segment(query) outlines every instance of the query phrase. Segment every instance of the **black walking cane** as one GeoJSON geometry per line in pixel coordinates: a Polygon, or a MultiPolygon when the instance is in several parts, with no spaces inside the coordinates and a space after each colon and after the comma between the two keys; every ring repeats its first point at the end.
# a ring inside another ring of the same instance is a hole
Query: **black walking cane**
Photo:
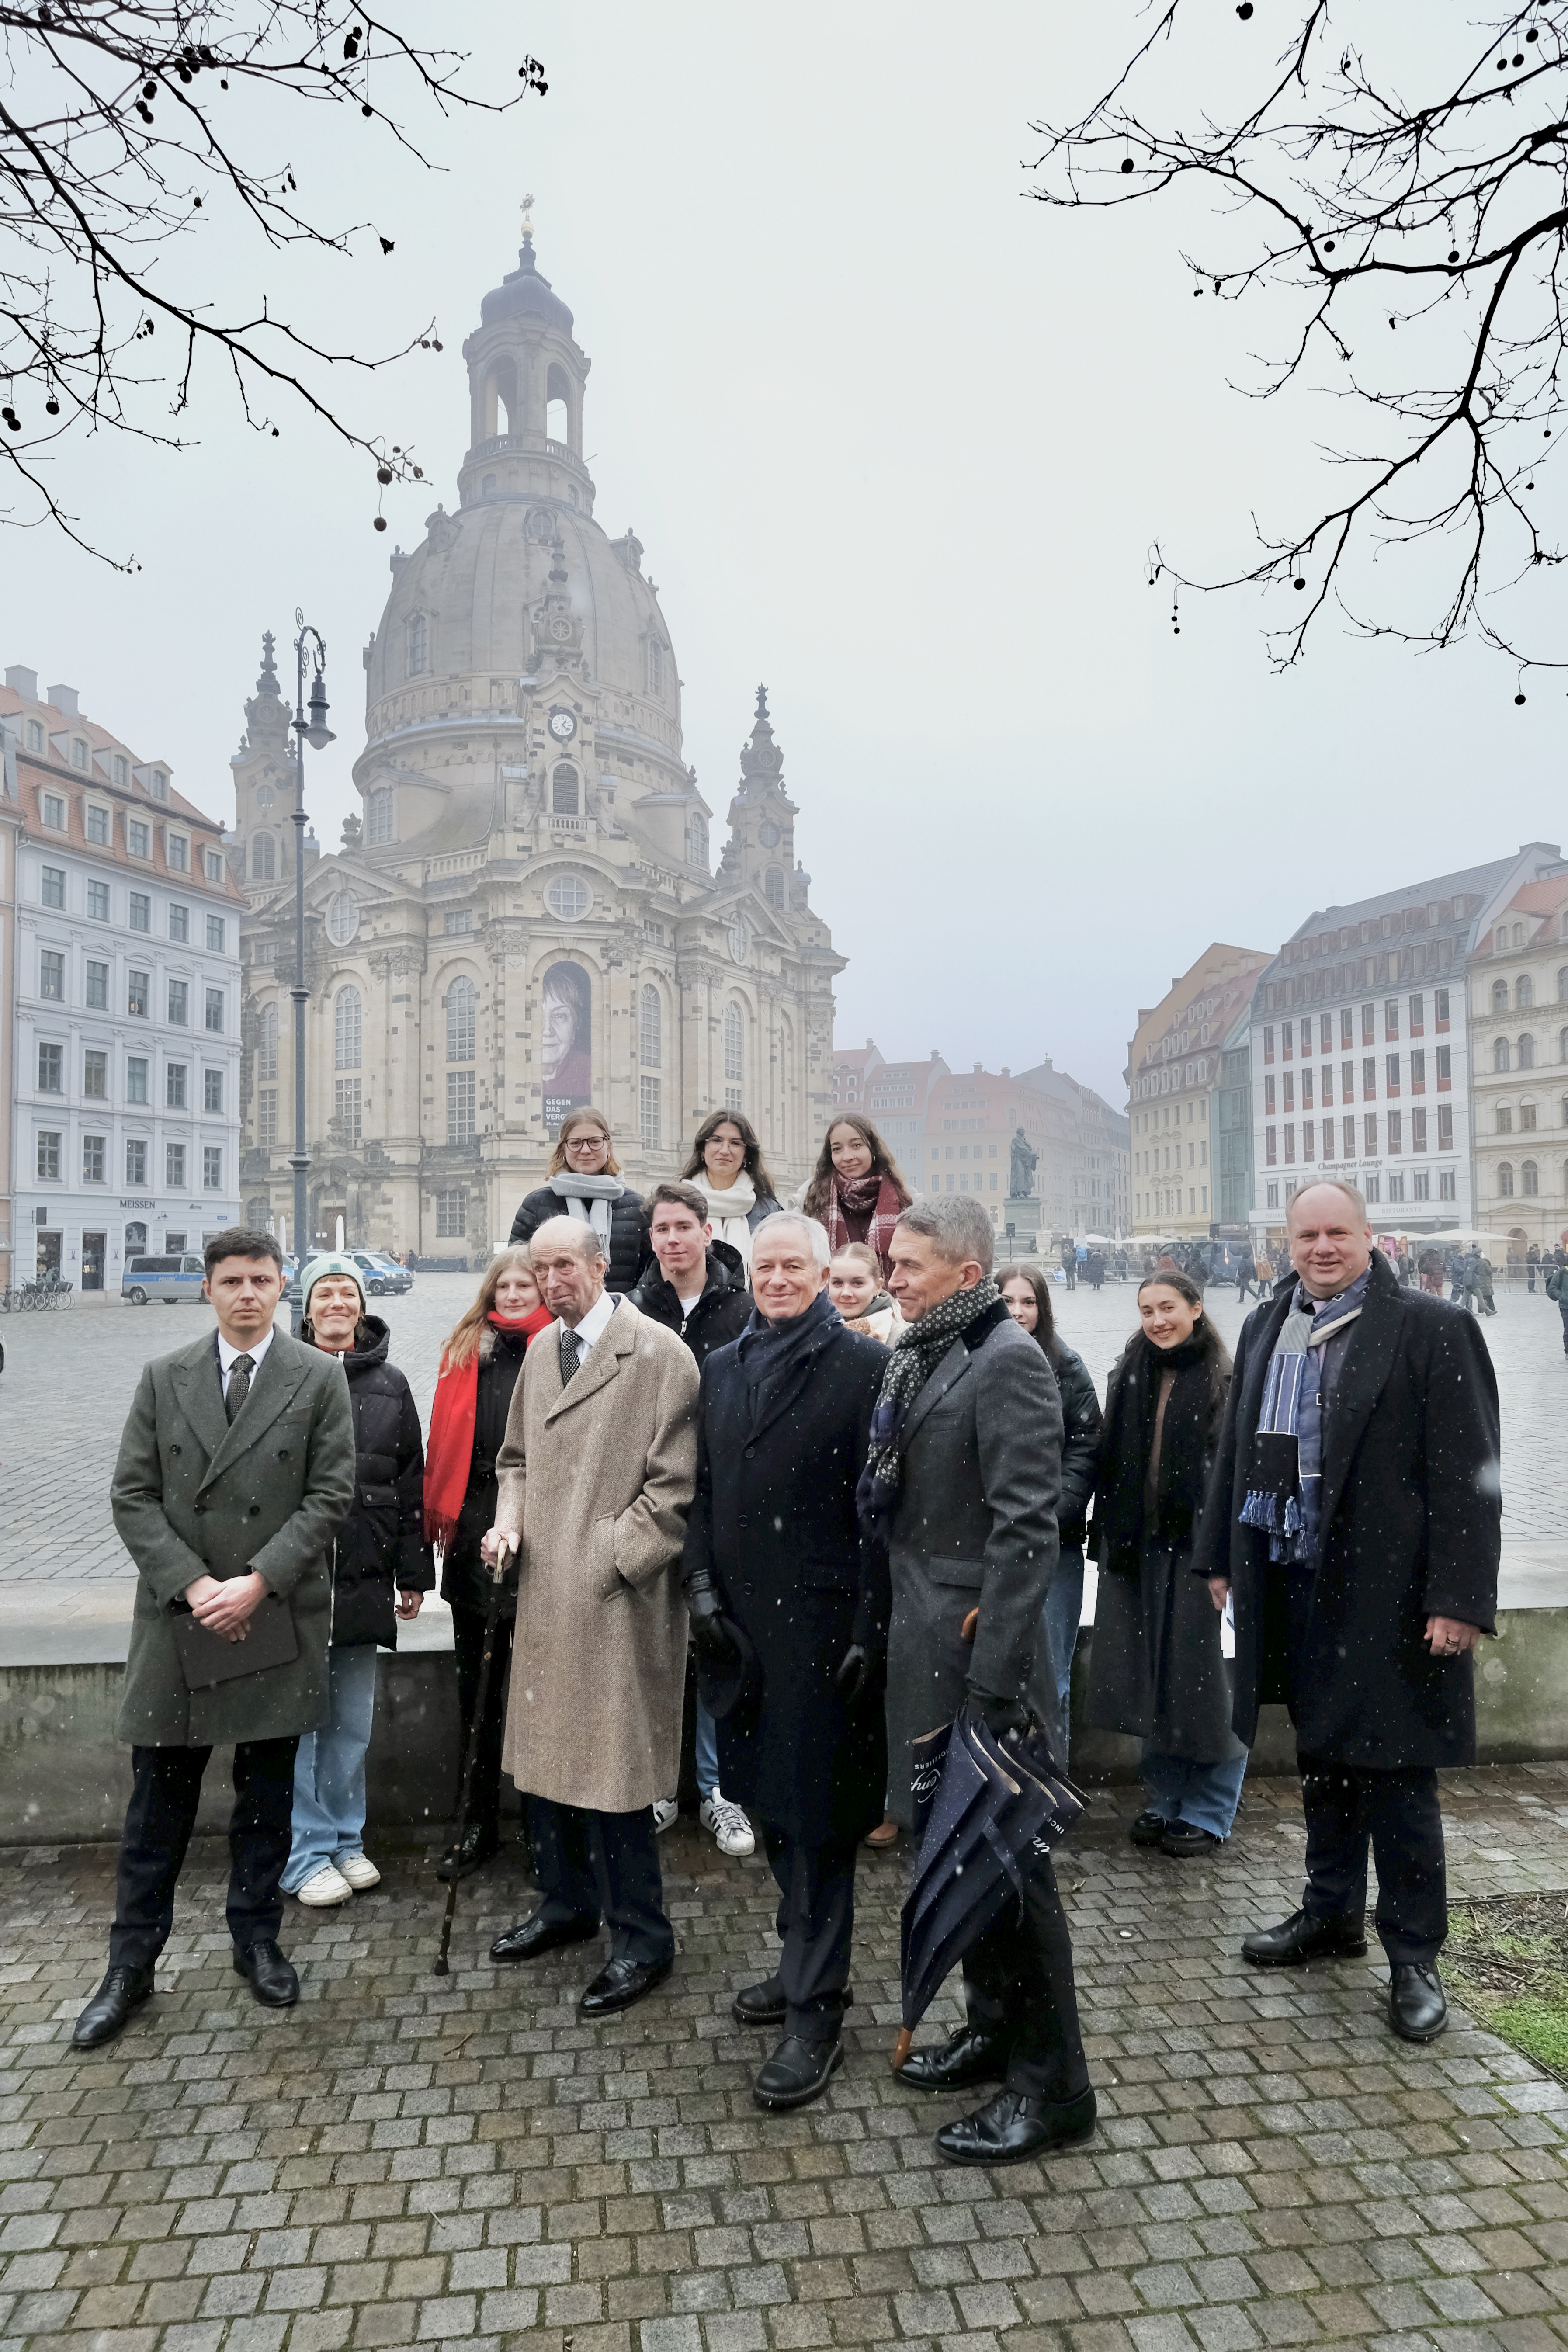
{"type": "MultiPolygon", "coordinates": [[[[474,1710],[468,1736],[456,1847],[459,1853],[466,1837],[480,1738],[482,1734],[492,1656],[510,1542],[499,1540],[488,1606],[474,1710]]],[[[443,1976],[449,1974],[448,1954],[460,1874],[455,1868],[448,1887],[438,1951],[432,1972],[443,1976]]]]}

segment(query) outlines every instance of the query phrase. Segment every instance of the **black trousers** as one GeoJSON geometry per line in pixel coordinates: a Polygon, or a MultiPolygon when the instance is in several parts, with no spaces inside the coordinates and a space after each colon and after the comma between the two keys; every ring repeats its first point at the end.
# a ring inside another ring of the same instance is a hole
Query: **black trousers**
{"type": "MultiPolygon", "coordinates": [[[[1378,1880],[1376,1930],[1390,1963],[1432,1964],[1447,1937],[1446,1861],[1436,1771],[1429,1767],[1386,1770],[1342,1765],[1332,1758],[1300,1753],[1307,1837],[1303,1907],[1314,1917],[1364,1921],[1370,1853],[1378,1880]]],[[[1282,1568],[1269,1571],[1282,1589],[1273,1624],[1283,1640],[1286,1686],[1291,1720],[1297,1722],[1313,1580],[1311,1572],[1282,1568]]]]}
{"type": "MultiPolygon", "coordinates": [[[[510,1687],[514,1620],[502,1614],[496,1625],[484,1715],[476,1759],[468,1821],[496,1832],[499,1822],[503,1736],[510,1687]]],[[[464,1741],[463,1761],[475,1716],[486,1620],[484,1614],[454,1605],[452,1618],[460,1717],[464,1741]]]]}
{"type": "MultiPolygon", "coordinates": [[[[118,1865],[116,1914],[110,1938],[110,1965],[152,1968],[171,1932],[174,1890],[195,1821],[210,1747],[132,1748],[133,1781],[118,1865]]],[[[237,1949],[279,1938],[284,1912],[279,1883],[289,1853],[297,1736],[236,1744],[233,1766],[235,1801],[229,1829],[231,1872],[226,1907],[228,1928],[237,1949]]]]}
{"type": "Polygon", "coordinates": [[[534,1857],[534,1875],[544,1895],[537,1915],[552,1921],[581,1920],[610,1927],[612,1957],[657,1964],[675,1955],[674,1931],[662,1908],[662,1886],[651,1805],[636,1812],[606,1814],[529,1795],[527,1808],[534,1857]]]}
{"type": "Polygon", "coordinates": [[[854,1914],[854,1876],[858,1840],[838,1845],[806,1845],[763,1823],[765,1851],[781,1895],[775,1922],[783,1948],[776,1974],[787,2004],[786,2032],[808,2041],[836,2041],[839,2034],[848,1982],[854,1914]]]}
{"type": "Polygon", "coordinates": [[[1568,1299],[1560,1298],[1558,1302],[1563,1324],[1563,1342],[1565,1355],[1568,1355],[1568,1299]]]}
{"type": "Polygon", "coordinates": [[[1079,2020],[1069,1931],[1048,1855],[1026,1857],[1023,1914],[1011,1908],[970,1951],[963,1964],[968,2017],[973,2024],[1013,2029],[1013,2049],[1006,2078],[1006,2089],[1057,2104],[1079,2097],[1089,2085],[1079,2020]]]}

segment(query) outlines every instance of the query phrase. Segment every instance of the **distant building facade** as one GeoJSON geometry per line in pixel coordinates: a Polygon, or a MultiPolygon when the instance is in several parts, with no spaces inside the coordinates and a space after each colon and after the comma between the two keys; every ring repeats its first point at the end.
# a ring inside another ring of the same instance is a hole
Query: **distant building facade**
{"type": "MultiPolygon", "coordinates": [[[[1130,1048],[1127,1072],[1131,1160],[1131,1230],[1135,1236],[1194,1239],[1207,1237],[1224,1222],[1216,1153],[1225,1047],[1240,1023],[1246,1021],[1258,977],[1270,961],[1268,951],[1214,942],[1172,986],[1157,1006],[1141,1011],[1130,1048]]],[[[1226,1194],[1234,1208],[1244,1187],[1246,1157],[1231,1141],[1228,1147],[1230,1181],[1226,1194]]],[[[1235,1070],[1225,1108],[1227,1136],[1235,1137],[1235,1070]]],[[[1250,1198],[1237,1221],[1245,1225],[1250,1198]]]]}
{"type": "Polygon", "coordinates": [[[36,672],[14,666],[0,694],[0,720],[16,741],[16,824],[11,1186],[16,1208],[16,1278],[55,1270],[89,1294],[119,1287],[127,1255],[191,1252],[238,1217],[241,895],[229,877],[220,825],[175,793],[166,763],[142,761],[117,737],[81,712],[75,689],[56,684],[40,696],[36,672]]]}
{"type": "Polygon", "coordinates": [[[1553,1248],[1568,1228],[1568,871],[1521,884],[1501,909],[1489,915],[1471,960],[1468,973],[1474,1105],[1477,1224],[1500,1235],[1506,1257],[1522,1258],[1530,1244],[1553,1248]]]}

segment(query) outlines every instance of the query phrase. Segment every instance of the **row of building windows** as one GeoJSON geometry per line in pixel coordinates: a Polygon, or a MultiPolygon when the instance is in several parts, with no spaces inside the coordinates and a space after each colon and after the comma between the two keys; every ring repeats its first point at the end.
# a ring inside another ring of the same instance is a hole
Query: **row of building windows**
{"type": "MultiPolygon", "coordinates": [[[[1335,1071],[1333,1064],[1325,1062],[1316,1073],[1310,1066],[1286,1073],[1279,1078],[1266,1073],[1263,1081],[1264,1116],[1272,1116],[1280,1106],[1287,1113],[1297,1108],[1296,1091],[1299,1079],[1302,1109],[1331,1106],[1334,1103],[1335,1071]]],[[[1385,1096],[1398,1097],[1403,1088],[1403,1055],[1391,1052],[1383,1057],[1382,1082],[1385,1096]]],[[[1379,1060],[1375,1055],[1362,1057],[1360,1066],[1362,1100],[1379,1098],[1379,1060]]],[[[1412,1095],[1425,1093],[1427,1078],[1427,1051],[1423,1047],[1410,1051],[1408,1073],[1412,1095]]],[[[1452,1082],[1451,1047],[1436,1046],[1433,1058],[1437,1092],[1449,1091],[1452,1082]]],[[[1342,1104],[1356,1100],[1357,1065],[1347,1059],[1339,1067],[1340,1098],[1342,1104]]]]}
{"type": "MultiPolygon", "coordinates": [[[[1358,1186],[1369,1206],[1404,1204],[1406,1199],[1406,1179],[1405,1171],[1361,1171],[1357,1177],[1358,1186]]],[[[1431,1171],[1411,1171],[1409,1199],[1416,1203],[1432,1200],[1431,1171]]],[[[1457,1173],[1452,1168],[1436,1171],[1438,1201],[1450,1202],[1457,1200],[1457,1173]]],[[[1281,1206],[1281,1186],[1278,1180],[1266,1184],[1266,1208],[1276,1211],[1281,1206]]],[[[1298,1181],[1286,1181],[1283,1190],[1286,1204],[1301,1187],[1298,1181]]]]}
{"type": "MultiPolygon", "coordinates": [[[[1278,1025],[1281,1060],[1290,1060],[1295,1051],[1299,1024],[1300,1052],[1304,1059],[1312,1054],[1313,1016],[1307,1014],[1298,1024],[1288,1019],[1278,1025]]],[[[1397,1040],[1401,1033],[1401,1000],[1391,996],[1383,1003],[1383,1034],[1384,1041],[1397,1040]]],[[[1412,1037],[1425,1034],[1426,992],[1411,993],[1407,1000],[1408,1034],[1412,1037]]],[[[1369,1045],[1377,1043],[1376,1003],[1369,1000],[1360,1006],[1360,1043],[1369,1045]]],[[[1356,1014],[1354,1006],[1342,1006],[1339,1016],[1339,1047],[1342,1050],[1355,1045],[1356,1014]]],[[[1449,1028],[1450,1014],[1448,988],[1433,991],[1434,1028],[1439,1034],[1449,1028]]],[[[1318,1015],[1319,1052],[1326,1055],[1334,1051],[1334,1016],[1328,1012],[1318,1015]]],[[[1263,1029],[1263,1059],[1266,1065],[1275,1060],[1276,1025],[1267,1024],[1263,1029]]]]}
{"type": "MultiPolygon", "coordinates": [[[[112,813],[109,808],[89,803],[85,812],[85,837],[89,845],[110,847],[112,838],[112,813]]],[[[147,821],[126,815],[124,828],[127,855],[151,862],[153,851],[153,827],[147,821]]],[[[165,866],[173,873],[193,872],[192,847],[189,836],[168,831],[164,839],[165,866]]],[[[45,792],[40,796],[40,817],[44,827],[63,833],[68,830],[68,803],[63,796],[45,792]]],[[[205,877],[209,883],[221,884],[225,876],[222,852],[208,849],[202,854],[205,877]]]]}
{"type": "MultiPolygon", "coordinates": [[[[1495,930],[1495,947],[1498,952],[1505,952],[1510,945],[1510,927],[1500,922],[1495,930]]],[[[1516,950],[1526,945],[1526,925],[1517,920],[1511,924],[1511,944],[1516,950]]],[[[1568,909],[1560,917],[1560,934],[1568,939],[1568,909]]],[[[1568,979],[1568,967],[1559,973],[1559,995],[1568,993],[1563,982],[1568,979]]]]}
{"type": "MultiPolygon", "coordinates": [[[[1166,1187],[1139,1195],[1135,1214],[1146,1217],[1183,1214],[1181,1187],[1166,1187]]],[[[1207,1186],[1187,1187],[1187,1208],[1184,1213],[1190,1215],[1207,1214],[1209,1198],[1207,1186]]]]}
{"type": "MultiPolygon", "coordinates": [[[[70,764],[77,772],[89,772],[91,755],[88,739],[74,736],[70,742],[70,764]]],[[[132,783],[131,761],[126,754],[110,754],[110,770],[115,786],[129,790],[132,783]]],[[[26,746],[30,754],[40,755],[45,751],[45,730],[41,720],[28,719],[26,728],[26,746]]],[[[153,768],[149,773],[148,787],[153,799],[162,802],[167,798],[168,778],[166,772],[153,768]]]]}
{"type": "MultiPolygon", "coordinates": [[[[1538,1106],[1532,1101],[1518,1106],[1518,1125],[1521,1132],[1535,1131],[1538,1124],[1538,1106]]],[[[1515,1110],[1513,1106],[1498,1106],[1495,1116],[1495,1133],[1507,1134],[1514,1131],[1515,1110]]],[[[1568,1095],[1561,1097],[1562,1123],[1568,1127],[1568,1095]]]]}
{"type": "MultiPolygon", "coordinates": [[[[1512,1043],[1504,1036],[1493,1041],[1492,1066],[1494,1074],[1503,1074],[1514,1067],[1524,1071],[1536,1066],[1535,1039],[1526,1033],[1512,1043]]],[[[1568,1064],[1568,1025],[1558,1033],[1558,1059],[1560,1063],[1568,1064]]]]}
{"type": "MultiPolygon", "coordinates": [[[[1283,1135],[1285,1165],[1296,1161],[1299,1131],[1304,1162],[1316,1159],[1317,1124],[1310,1118],[1298,1126],[1287,1121],[1281,1129],[1270,1125],[1265,1129],[1265,1157],[1267,1165],[1275,1165],[1279,1158],[1279,1139],[1283,1135]]],[[[1336,1121],[1331,1118],[1321,1122],[1323,1160],[1358,1157],[1355,1117],[1350,1114],[1338,1123],[1342,1132],[1342,1150],[1335,1150],[1336,1121]]],[[[1428,1148],[1428,1114],[1424,1107],[1411,1111],[1411,1150],[1424,1153],[1428,1148]]],[[[1405,1150],[1403,1112],[1391,1110],[1386,1113],[1386,1151],[1395,1156],[1405,1150]]],[[[1361,1156],[1379,1156],[1379,1113],[1363,1115],[1361,1156]]],[[[1445,1151],[1453,1150],[1453,1115],[1451,1106],[1438,1106],[1436,1117],[1436,1149],[1445,1151]]]]}
{"type": "MultiPolygon", "coordinates": [[[[1516,984],[1513,1003],[1517,1009],[1529,1009],[1534,1005],[1533,986],[1531,975],[1520,975],[1516,984]]],[[[1509,983],[1501,977],[1493,982],[1490,992],[1490,1009],[1494,1014],[1510,1010],[1509,983]]],[[[1568,965],[1559,969],[1556,978],[1556,994],[1558,1002],[1568,1002],[1568,965]]]]}
{"type": "MultiPolygon", "coordinates": [[[[1539,1164],[1529,1159],[1521,1164],[1518,1172],[1520,1194],[1525,1197],[1537,1197],[1541,1192],[1539,1164]]],[[[1502,1160],[1496,1169],[1495,1189],[1498,1198],[1514,1198],[1516,1171],[1511,1162],[1502,1160]]],[[[1568,1166],[1564,1168],[1564,1189],[1568,1189],[1568,1166]]]]}
{"type": "MultiPolygon", "coordinates": [[[[1161,1171],[1161,1151],[1163,1150],[1163,1169],[1168,1171],[1172,1166],[1172,1149],[1176,1152],[1175,1165],[1180,1168],[1182,1146],[1179,1141],[1173,1146],[1157,1146],[1134,1157],[1141,1160],[1140,1172],[1145,1174],[1161,1171]]],[[[1187,1143],[1187,1166],[1207,1166],[1207,1143],[1205,1139],[1187,1143]]]]}
{"type": "MultiPolygon", "coordinates": [[[[41,1129],[37,1134],[37,1180],[41,1182],[61,1181],[63,1150],[62,1131],[41,1129]]],[[[90,1184],[108,1184],[108,1137],[84,1134],[81,1139],[81,1182],[90,1184]]],[[[144,1190],[149,1181],[149,1143],[143,1139],[128,1139],[124,1148],[124,1184],[128,1190],[144,1190]]],[[[164,1148],[164,1189],[177,1192],[186,1191],[190,1148],[184,1143],[167,1143],[164,1148]]],[[[202,1146],[201,1150],[203,1190],[220,1193],[224,1188],[224,1151],[222,1146],[202,1146]]]]}
{"type": "MultiPolygon", "coordinates": [[[[39,954],[38,996],[42,1002],[64,1003],[66,1000],[66,952],[43,949],[39,954]]],[[[84,1004],[88,1010],[109,1010],[110,964],[88,959],[85,964],[84,1004]]],[[[189,1026],[191,1017],[192,982],[170,978],[166,983],[166,1020],[170,1025],[189,1026]]],[[[221,1034],[226,1030],[226,991],[210,986],[204,989],[204,1026],[207,1032],[221,1034]]],[[[147,972],[128,971],[126,1013],[146,1018],[153,977],[147,972]]]]}
{"type": "MultiPolygon", "coordinates": [[[[68,877],[66,869],[45,863],[40,869],[40,904],[53,911],[68,911],[68,877]]],[[[83,910],[89,919],[106,922],[112,920],[111,885],[89,877],[86,881],[83,910]]],[[[127,894],[126,922],[131,931],[151,934],[153,901],[151,894],[131,889],[127,894]]],[[[167,932],[171,941],[191,944],[191,909],[184,903],[170,901],[167,909],[167,932]]],[[[205,942],[208,952],[226,952],[226,918],[208,913],[205,917],[205,942]]]]}
{"type": "MultiPolygon", "coordinates": [[[[110,1051],[89,1047],[83,1049],[81,1095],[84,1099],[110,1100],[110,1051]]],[[[52,1041],[39,1041],[37,1049],[37,1092],[64,1093],[64,1045],[52,1041]]],[[[150,1061],[146,1056],[126,1056],[123,1100],[130,1106],[148,1104],[150,1061]]],[[[184,1063],[168,1062],[164,1065],[164,1107],[182,1110],[195,1107],[186,1097],[192,1067],[184,1063]]],[[[203,1069],[203,1108],[205,1113],[221,1114],[224,1108],[224,1071],[209,1067],[203,1069]]]]}

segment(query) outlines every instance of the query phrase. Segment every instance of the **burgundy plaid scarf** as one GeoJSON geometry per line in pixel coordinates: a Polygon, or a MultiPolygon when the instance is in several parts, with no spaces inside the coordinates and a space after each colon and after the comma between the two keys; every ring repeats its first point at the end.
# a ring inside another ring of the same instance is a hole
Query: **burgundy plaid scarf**
{"type": "Polygon", "coordinates": [[[877,1255],[884,1281],[891,1272],[890,1240],[901,1206],[896,1189],[888,1176],[872,1174],[847,1183],[835,1172],[831,1179],[824,1220],[832,1253],[836,1253],[853,1239],[844,1214],[845,1203],[860,1217],[869,1209],[872,1213],[865,1241],[877,1255]]]}

